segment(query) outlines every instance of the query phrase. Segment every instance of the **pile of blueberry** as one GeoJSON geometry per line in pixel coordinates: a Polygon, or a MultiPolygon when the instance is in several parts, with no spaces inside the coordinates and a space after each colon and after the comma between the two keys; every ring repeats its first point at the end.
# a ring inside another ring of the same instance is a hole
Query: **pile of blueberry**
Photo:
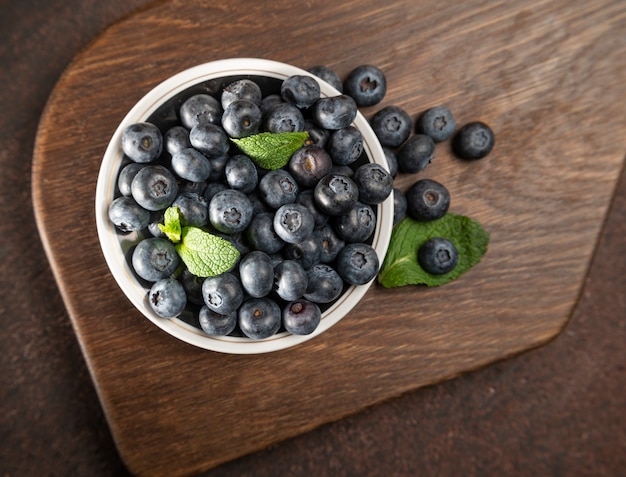
{"type": "MultiPolygon", "coordinates": [[[[263,339],[284,330],[293,334],[310,334],[318,327],[322,314],[349,286],[366,284],[376,277],[381,261],[371,244],[377,221],[377,206],[393,193],[393,177],[385,167],[368,161],[360,131],[352,125],[359,107],[371,92],[380,95],[379,83],[367,84],[361,67],[341,86],[353,93],[322,98],[317,80],[307,75],[292,76],[283,81],[253,76],[232,77],[193,87],[167,103],[144,122],[133,124],[124,129],[121,145],[125,160],[118,176],[116,197],[109,206],[109,217],[120,234],[136,233],[140,238],[129,256],[133,271],[149,290],[148,301],[156,314],[165,318],[179,316],[213,336],[227,335],[263,339]],[[198,227],[228,240],[240,251],[241,258],[233,269],[216,276],[198,277],[190,273],[161,229],[166,208],[178,206],[185,224],[198,227]],[[308,138],[283,169],[264,170],[230,141],[263,132],[275,133],[308,131],[308,138]]],[[[318,77],[334,76],[330,69],[317,69],[318,77]]]]}

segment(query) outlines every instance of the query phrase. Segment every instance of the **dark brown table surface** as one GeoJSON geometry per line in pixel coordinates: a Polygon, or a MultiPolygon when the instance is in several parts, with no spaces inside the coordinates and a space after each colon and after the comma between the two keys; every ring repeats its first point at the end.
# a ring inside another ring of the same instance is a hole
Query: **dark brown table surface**
{"type": "MultiPolygon", "coordinates": [[[[212,470],[206,476],[345,475],[521,475],[614,476],[626,474],[626,204],[626,174],[622,174],[579,301],[565,332],[543,347],[448,381],[411,393],[212,470]]],[[[128,475],[114,445],[87,368],[38,235],[30,194],[31,159],[38,122],[52,88],[73,57],[107,26],[150,1],[128,1],[32,0],[0,3],[1,66],[0,85],[1,190],[0,195],[0,316],[3,332],[0,337],[0,476],[120,476],[128,475]]]]}

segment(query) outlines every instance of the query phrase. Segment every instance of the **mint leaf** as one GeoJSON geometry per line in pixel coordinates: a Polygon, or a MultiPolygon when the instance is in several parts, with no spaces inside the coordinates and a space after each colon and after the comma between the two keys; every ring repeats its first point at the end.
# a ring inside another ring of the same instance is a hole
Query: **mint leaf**
{"type": "Polygon", "coordinates": [[[240,252],[227,240],[204,231],[196,227],[187,226],[182,228],[182,236],[181,240],[175,247],[177,252],[191,273],[199,277],[206,277],[218,275],[227,271],[233,268],[240,256],[240,252]]]}
{"type": "Polygon", "coordinates": [[[266,132],[238,139],[232,138],[231,139],[243,153],[249,156],[256,164],[264,169],[269,170],[279,169],[285,166],[289,161],[294,152],[301,148],[308,137],[308,132],[291,132],[273,133],[266,132]]]}
{"type": "Polygon", "coordinates": [[[174,243],[180,242],[182,230],[182,215],[180,209],[176,207],[169,207],[164,214],[164,224],[158,224],[159,229],[174,243]]]}
{"type": "Polygon", "coordinates": [[[388,250],[378,277],[379,284],[387,288],[414,285],[439,286],[452,281],[478,263],[486,252],[489,241],[489,233],[483,229],[480,223],[468,217],[449,213],[440,219],[429,222],[421,222],[408,218],[403,219],[393,230],[388,250]],[[442,275],[432,275],[425,271],[419,264],[417,257],[417,251],[424,242],[433,237],[443,237],[449,239],[455,246],[459,254],[458,263],[452,271],[442,275]]]}

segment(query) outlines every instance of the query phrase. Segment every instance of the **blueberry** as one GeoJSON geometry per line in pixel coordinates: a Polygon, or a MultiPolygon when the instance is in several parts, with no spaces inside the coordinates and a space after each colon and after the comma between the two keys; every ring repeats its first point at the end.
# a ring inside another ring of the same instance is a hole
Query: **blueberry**
{"type": "Polygon", "coordinates": [[[149,304],[153,311],[159,316],[163,318],[172,318],[177,316],[184,310],[187,303],[187,297],[184,289],[180,282],[172,278],[166,278],[158,281],[153,284],[149,292],[149,304]]]}
{"type": "Polygon", "coordinates": [[[434,142],[441,142],[450,138],[454,132],[456,125],[455,120],[450,110],[445,106],[438,106],[430,108],[421,114],[416,123],[417,132],[430,136],[434,142]]]}
{"type": "Polygon", "coordinates": [[[347,127],[336,130],[331,135],[328,142],[327,149],[334,163],[338,165],[348,165],[353,163],[360,158],[364,148],[362,135],[356,127],[352,126],[347,127]]]}
{"type": "Polygon", "coordinates": [[[305,121],[302,112],[295,106],[284,102],[282,103],[278,103],[272,106],[264,117],[263,124],[266,131],[274,133],[285,132],[299,132],[304,130],[305,121]]]}
{"type": "Polygon", "coordinates": [[[493,148],[495,141],[494,133],[488,125],[482,122],[472,122],[462,126],[453,139],[453,150],[458,157],[465,159],[480,159],[486,156],[493,148]]]}
{"type": "Polygon", "coordinates": [[[377,204],[381,203],[391,194],[393,187],[393,177],[384,167],[379,164],[373,163],[366,163],[356,169],[353,179],[359,189],[359,200],[368,204],[377,204]]]}
{"type": "Polygon", "coordinates": [[[315,78],[307,75],[292,75],[284,80],[281,85],[281,96],[286,102],[294,105],[300,109],[306,109],[313,105],[320,97],[320,87],[315,78]]]}
{"type": "Polygon", "coordinates": [[[135,163],[133,162],[125,166],[120,170],[117,183],[120,194],[124,196],[131,196],[132,194],[131,187],[132,181],[137,173],[145,166],[145,164],[135,163]]]}
{"type": "Polygon", "coordinates": [[[304,146],[295,152],[290,159],[288,163],[287,168],[298,184],[304,187],[313,187],[321,178],[330,173],[333,163],[330,155],[323,149],[317,146],[304,146]]]}
{"type": "Polygon", "coordinates": [[[371,65],[361,65],[350,72],[343,83],[343,89],[346,94],[351,96],[359,107],[375,105],[383,99],[386,93],[386,78],[381,69],[371,65]]]}
{"type": "Polygon", "coordinates": [[[281,310],[276,302],[266,297],[262,298],[252,298],[245,301],[238,310],[238,319],[239,327],[246,336],[252,339],[263,339],[268,338],[277,333],[281,326],[282,322],[282,315],[281,310]]]}
{"type": "Polygon", "coordinates": [[[396,155],[394,151],[387,147],[382,147],[387,163],[389,172],[394,179],[398,173],[398,160],[396,155]]]}
{"type": "Polygon", "coordinates": [[[239,272],[240,280],[245,292],[255,298],[260,298],[269,294],[273,287],[274,269],[268,254],[259,250],[255,250],[245,255],[241,260],[239,267],[239,272]]]}
{"type": "Polygon", "coordinates": [[[318,327],[321,320],[321,311],[318,305],[305,299],[299,299],[293,301],[285,306],[282,313],[282,322],[285,330],[295,335],[309,335],[318,327]]]}
{"type": "Polygon", "coordinates": [[[377,275],[379,268],[379,259],[374,248],[371,245],[363,243],[349,243],[342,249],[337,258],[337,271],[344,280],[353,285],[362,285],[369,282],[377,275]]]}
{"type": "Polygon", "coordinates": [[[293,176],[287,171],[283,169],[277,169],[269,172],[262,177],[258,186],[259,195],[266,204],[274,209],[276,209],[285,204],[294,202],[296,200],[299,190],[297,182],[293,176]]]}
{"type": "Polygon", "coordinates": [[[257,169],[253,162],[248,156],[241,154],[237,154],[229,159],[225,166],[225,170],[224,170],[226,181],[231,188],[247,194],[251,193],[257,187],[258,181],[258,176],[257,169]]]}
{"type": "Polygon", "coordinates": [[[323,225],[328,222],[329,217],[325,214],[320,211],[316,205],[312,189],[307,189],[300,191],[297,197],[296,202],[300,204],[305,206],[313,216],[315,221],[315,227],[323,225]]]}
{"type": "Polygon", "coordinates": [[[199,277],[193,274],[186,268],[184,268],[179,276],[179,280],[186,293],[188,302],[198,305],[203,305],[204,301],[202,293],[202,286],[204,281],[204,277],[199,277]]]}
{"type": "Polygon", "coordinates": [[[282,249],[285,243],[278,235],[275,231],[273,224],[274,214],[265,212],[255,215],[246,231],[246,236],[251,247],[258,250],[271,254],[278,252],[282,249]]]}
{"type": "Polygon", "coordinates": [[[237,313],[233,312],[228,314],[222,314],[214,312],[205,305],[200,308],[199,315],[199,323],[202,330],[207,334],[211,336],[224,336],[228,335],[234,331],[237,325],[237,313]]]}
{"type": "Polygon", "coordinates": [[[325,148],[329,139],[330,135],[329,131],[317,125],[313,120],[305,118],[304,130],[309,134],[303,145],[310,146],[317,146],[321,148],[325,148]]]}
{"type": "Polygon", "coordinates": [[[207,186],[207,181],[201,181],[197,182],[185,180],[181,180],[179,183],[179,193],[187,192],[194,193],[202,196],[207,186]]]}
{"type": "Polygon", "coordinates": [[[274,283],[273,288],[276,293],[281,299],[289,301],[301,298],[306,291],[308,283],[307,271],[297,262],[292,260],[285,260],[274,266],[274,283]]]}
{"type": "Polygon", "coordinates": [[[430,274],[439,275],[447,273],[454,269],[458,261],[458,253],[456,248],[452,242],[445,238],[437,237],[433,237],[420,246],[418,250],[418,262],[423,269],[430,274]]]}
{"type": "Polygon", "coordinates": [[[228,152],[230,145],[230,141],[224,129],[218,125],[210,123],[202,123],[193,127],[190,132],[190,141],[192,146],[208,157],[216,157],[224,155],[228,152]]]}
{"type": "Polygon", "coordinates": [[[133,161],[139,163],[145,163],[152,162],[161,155],[163,147],[163,139],[161,131],[153,123],[146,122],[132,124],[125,128],[122,134],[121,144],[123,152],[133,161]]]}
{"type": "Polygon", "coordinates": [[[180,263],[180,259],[172,242],[163,238],[146,238],[138,243],[132,254],[131,262],[134,270],[141,278],[150,282],[155,282],[161,279],[170,277],[176,270],[180,263]]]}
{"type": "Polygon", "coordinates": [[[393,226],[401,221],[406,215],[407,211],[407,200],[405,195],[402,191],[397,188],[393,188],[394,208],[393,226]]]}
{"type": "Polygon", "coordinates": [[[207,94],[200,93],[192,96],[185,100],[179,109],[180,120],[183,126],[189,130],[200,124],[208,123],[213,124],[219,124],[223,110],[218,100],[207,94]]]}
{"type": "Polygon", "coordinates": [[[159,225],[164,223],[164,214],[165,210],[160,210],[158,211],[154,211],[150,212],[150,220],[147,229],[151,236],[156,237],[162,238],[166,238],[166,234],[159,228],[159,225]]]}
{"type": "Polygon", "coordinates": [[[251,202],[246,195],[239,191],[232,189],[226,189],[216,193],[211,200],[209,204],[209,220],[212,226],[219,231],[225,233],[230,234],[244,231],[250,223],[253,215],[253,211],[251,202]]]}
{"type": "Polygon", "coordinates": [[[211,164],[208,158],[195,149],[190,147],[180,150],[172,155],[171,163],[171,167],[178,177],[194,182],[201,182],[207,180],[211,173],[211,164]]]}
{"type": "Polygon", "coordinates": [[[211,277],[207,277],[204,281],[202,287],[202,293],[205,305],[212,311],[225,315],[235,312],[240,306],[244,298],[244,293],[241,283],[237,277],[228,271],[219,275],[211,277]]]}
{"type": "Polygon", "coordinates": [[[136,174],[131,183],[131,193],[136,202],[144,208],[150,211],[154,211],[167,208],[174,200],[178,193],[178,186],[175,177],[166,167],[158,165],[149,165],[144,167],[136,174]]]}
{"type": "Polygon", "coordinates": [[[280,94],[271,94],[262,98],[260,105],[259,105],[264,118],[270,110],[275,106],[284,102],[280,94]]]}
{"type": "Polygon", "coordinates": [[[431,137],[424,134],[413,134],[401,148],[397,155],[398,166],[401,171],[407,173],[416,173],[422,171],[433,160],[435,153],[435,144],[431,137]]]}
{"type": "Polygon", "coordinates": [[[208,203],[205,197],[193,192],[185,192],[179,194],[172,204],[172,206],[178,207],[181,213],[184,225],[199,227],[204,227],[208,222],[208,203]]]}
{"type": "Polygon", "coordinates": [[[416,182],[410,187],[406,193],[407,207],[407,214],[414,219],[421,221],[430,221],[438,219],[442,217],[447,213],[450,203],[450,195],[448,190],[443,185],[436,181],[429,179],[421,179],[416,182]]]}
{"type": "Polygon", "coordinates": [[[336,258],[338,254],[345,245],[345,241],[339,236],[331,224],[327,224],[315,228],[313,234],[319,241],[321,246],[320,261],[322,263],[332,263],[336,258]]]}
{"type": "Polygon", "coordinates": [[[315,225],[315,221],[313,216],[305,206],[295,203],[290,203],[282,206],[276,211],[273,222],[275,231],[281,239],[288,243],[296,243],[301,242],[311,234],[315,225]]]}
{"type": "Polygon", "coordinates": [[[211,165],[211,172],[207,181],[218,182],[225,180],[225,165],[231,157],[225,153],[218,156],[213,157],[209,157],[209,161],[211,165]]]}
{"type": "Polygon", "coordinates": [[[150,212],[137,204],[135,200],[131,197],[120,196],[111,202],[108,209],[108,214],[109,218],[116,228],[123,232],[128,232],[141,230],[147,227],[150,221],[150,212]]]}
{"type": "Polygon", "coordinates": [[[244,99],[232,101],[225,109],[222,118],[222,126],[229,136],[235,138],[241,138],[253,135],[258,133],[262,124],[262,115],[260,107],[251,101],[244,99]]]}
{"type": "Polygon", "coordinates": [[[221,96],[221,104],[223,109],[226,110],[231,103],[238,100],[246,100],[260,106],[262,99],[262,92],[260,86],[255,82],[246,78],[245,78],[231,82],[223,90],[221,96]]]}
{"type": "Polygon", "coordinates": [[[318,77],[336,89],[340,94],[343,90],[343,85],[341,80],[337,73],[332,69],[325,65],[316,65],[308,69],[308,72],[318,77]]]}
{"type": "Polygon", "coordinates": [[[325,264],[318,264],[311,268],[307,273],[308,282],[307,289],[303,296],[306,299],[315,303],[330,303],[339,297],[343,290],[344,283],[341,277],[337,271],[329,265],[325,264]]]}
{"type": "Polygon", "coordinates": [[[344,214],[334,218],[333,224],[336,231],[339,236],[346,241],[351,242],[363,242],[370,238],[373,234],[376,226],[376,216],[372,208],[367,204],[361,202],[357,202],[354,207],[344,214]]]}
{"type": "Polygon", "coordinates": [[[382,146],[391,147],[398,147],[408,139],[412,129],[412,120],[408,113],[403,109],[397,106],[386,106],[380,110],[371,118],[370,122],[372,129],[379,140],[382,146]]]}
{"type": "Polygon", "coordinates": [[[176,125],[167,130],[163,136],[164,146],[165,150],[171,155],[172,155],[181,150],[192,146],[189,138],[189,130],[180,125],[176,125]]]}
{"type": "Polygon", "coordinates": [[[350,125],[356,117],[358,109],[356,104],[353,98],[347,95],[339,95],[330,97],[321,98],[312,106],[312,116],[315,123],[319,126],[327,129],[334,130],[344,128],[350,125]]]}
{"type": "Polygon", "coordinates": [[[319,209],[323,212],[330,215],[340,215],[345,213],[353,207],[359,196],[359,190],[357,184],[347,176],[332,173],[325,176],[319,181],[314,190],[314,196],[315,202],[319,209]]]}
{"type": "Polygon", "coordinates": [[[321,258],[322,247],[321,242],[318,237],[312,233],[301,241],[296,243],[289,243],[284,247],[283,254],[286,259],[292,260],[298,262],[306,271],[320,262],[321,258]]]}
{"type": "Polygon", "coordinates": [[[207,184],[207,185],[203,193],[203,195],[208,202],[210,203],[211,200],[217,192],[228,189],[228,185],[222,182],[211,182],[207,184]]]}

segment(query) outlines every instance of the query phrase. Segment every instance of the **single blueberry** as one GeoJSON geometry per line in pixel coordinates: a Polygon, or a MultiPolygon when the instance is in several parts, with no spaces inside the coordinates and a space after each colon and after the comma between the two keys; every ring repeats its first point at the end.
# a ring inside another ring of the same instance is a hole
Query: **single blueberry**
{"type": "Polygon", "coordinates": [[[336,89],[340,94],[343,90],[343,85],[341,80],[337,73],[331,68],[325,65],[316,65],[306,70],[310,73],[313,74],[321,79],[336,89]]]}
{"type": "Polygon", "coordinates": [[[372,65],[361,65],[350,72],[343,83],[343,90],[346,94],[351,96],[359,107],[370,106],[377,104],[385,97],[387,85],[386,78],[382,70],[372,65]]]}
{"type": "Polygon", "coordinates": [[[238,323],[241,330],[248,338],[255,339],[265,339],[270,337],[277,333],[281,326],[282,322],[282,315],[281,310],[276,302],[266,297],[261,298],[251,298],[245,301],[238,310],[238,323]]]}
{"type": "Polygon", "coordinates": [[[368,204],[377,204],[381,203],[391,194],[393,187],[393,177],[384,167],[379,164],[373,163],[366,163],[356,169],[353,179],[359,189],[359,200],[368,204]]]}
{"type": "Polygon", "coordinates": [[[466,124],[460,129],[453,139],[452,145],[454,153],[459,157],[465,159],[480,159],[489,154],[493,147],[495,142],[495,137],[493,132],[487,124],[478,121],[466,124]]]}
{"type": "Polygon", "coordinates": [[[133,162],[126,165],[120,170],[117,183],[120,194],[124,196],[131,196],[132,192],[131,187],[132,181],[136,175],[146,164],[137,163],[133,162]]]}
{"type": "Polygon", "coordinates": [[[194,148],[189,147],[180,150],[172,155],[171,163],[171,167],[177,176],[192,182],[201,182],[207,180],[211,173],[211,164],[208,158],[194,148]]]}
{"type": "Polygon", "coordinates": [[[321,245],[320,262],[327,264],[332,263],[336,258],[338,254],[345,245],[345,241],[338,235],[333,226],[329,223],[322,226],[316,227],[313,232],[313,235],[318,238],[321,245]]]}
{"type": "Polygon", "coordinates": [[[289,260],[285,260],[274,266],[274,282],[273,289],[281,299],[289,301],[301,298],[306,291],[308,283],[308,278],[307,273],[303,267],[297,261],[289,260]]]}
{"type": "Polygon", "coordinates": [[[300,109],[306,109],[313,105],[320,97],[320,87],[315,78],[307,75],[292,75],[284,80],[281,85],[281,96],[286,102],[294,105],[300,109]]]}
{"type": "Polygon", "coordinates": [[[299,190],[298,184],[295,178],[287,171],[283,169],[278,169],[267,172],[260,180],[258,186],[259,197],[271,208],[276,209],[285,204],[294,202],[296,200],[299,190]]]}
{"type": "Polygon", "coordinates": [[[205,278],[202,287],[202,293],[204,302],[207,307],[214,312],[226,315],[236,311],[240,306],[244,298],[244,293],[241,283],[237,277],[228,271],[219,275],[205,278]]]}
{"type": "Polygon", "coordinates": [[[325,148],[330,136],[330,132],[326,129],[319,126],[311,119],[305,119],[304,131],[308,132],[308,137],[305,139],[304,146],[317,146],[321,148],[325,148]]]}
{"type": "Polygon", "coordinates": [[[338,272],[328,264],[318,264],[313,267],[307,272],[308,284],[307,289],[303,296],[306,299],[315,303],[331,303],[340,296],[343,290],[344,283],[338,272]]]}
{"type": "Polygon", "coordinates": [[[344,214],[333,218],[333,225],[339,237],[349,242],[364,242],[370,238],[373,234],[377,223],[376,216],[372,207],[365,203],[357,202],[354,207],[344,214]]]}
{"type": "Polygon", "coordinates": [[[202,93],[191,96],[184,101],[179,109],[179,115],[181,123],[186,129],[191,130],[197,125],[206,123],[217,124],[220,122],[223,110],[218,100],[207,94],[202,93]]]}
{"type": "Polygon", "coordinates": [[[353,285],[362,285],[367,283],[373,279],[377,274],[379,269],[379,259],[375,250],[371,245],[363,243],[349,243],[342,249],[337,258],[337,271],[344,280],[353,285]]]}
{"type": "Polygon", "coordinates": [[[225,109],[222,118],[222,126],[228,135],[233,138],[241,138],[253,135],[258,133],[262,124],[262,115],[260,107],[256,104],[249,100],[243,99],[232,101],[225,109]]]}
{"type": "Polygon", "coordinates": [[[149,122],[141,122],[127,126],[124,130],[122,134],[121,144],[123,152],[132,160],[138,163],[146,163],[154,161],[161,155],[163,147],[163,137],[161,132],[156,125],[149,122]]]}
{"type": "Polygon", "coordinates": [[[407,200],[405,195],[399,188],[393,188],[394,210],[393,225],[395,225],[401,221],[406,215],[407,211],[407,200]]]}
{"type": "Polygon", "coordinates": [[[319,126],[326,129],[335,130],[347,127],[353,122],[356,117],[358,110],[357,105],[352,97],[342,94],[342,95],[320,98],[312,107],[312,116],[315,123],[319,126]]]}
{"type": "Polygon", "coordinates": [[[285,132],[300,132],[304,130],[305,121],[301,110],[295,106],[285,102],[281,102],[272,106],[264,116],[263,120],[263,124],[266,131],[274,133],[285,132]]]}
{"type": "Polygon", "coordinates": [[[150,212],[139,205],[132,197],[120,196],[111,202],[108,209],[108,217],[118,230],[125,232],[138,231],[147,227],[150,221],[150,212]]]}
{"type": "Polygon", "coordinates": [[[329,216],[321,212],[315,203],[315,201],[312,189],[307,189],[300,191],[297,197],[296,202],[300,204],[305,206],[313,216],[315,221],[315,227],[320,226],[325,224],[328,222],[329,216]]]}
{"type": "Polygon", "coordinates": [[[364,148],[363,138],[360,131],[355,127],[351,125],[344,128],[339,129],[333,132],[330,136],[327,147],[328,152],[332,158],[333,164],[342,165],[348,165],[353,163],[360,158],[364,148]]]}
{"type": "Polygon", "coordinates": [[[149,292],[149,304],[153,311],[159,316],[163,318],[172,318],[177,316],[184,311],[187,301],[187,297],[184,289],[181,283],[175,279],[171,278],[166,278],[158,281],[153,284],[149,292]]]}
{"type": "Polygon", "coordinates": [[[315,203],[322,212],[331,215],[341,215],[351,209],[359,198],[359,190],[357,184],[347,176],[332,173],[325,176],[319,181],[314,190],[314,195],[315,203]]]}
{"type": "Polygon", "coordinates": [[[273,287],[274,269],[268,254],[259,250],[254,250],[245,255],[241,260],[239,267],[239,272],[240,280],[245,292],[255,298],[260,298],[269,294],[273,287]]]}
{"type": "Polygon", "coordinates": [[[262,99],[262,91],[259,85],[251,79],[244,78],[232,82],[223,89],[221,96],[221,105],[225,111],[232,102],[240,100],[246,100],[260,106],[262,99]]]}
{"type": "Polygon", "coordinates": [[[398,166],[401,171],[407,173],[416,173],[421,171],[428,166],[433,159],[435,154],[435,144],[431,137],[424,134],[413,134],[405,143],[398,152],[397,156],[398,166]]]}
{"type": "Polygon", "coordinates": [[[257,187],[258,181],[258,176],[257,169],[253,162],[248,156],[242,154],[238,154],[231,157],[226,164],[224,170],[226,181],[231,188],[247,194],[251,193],[257,187]]]}
{"type": "Polygon", "coordinates": [[[253,215],[253,210],[251,202],[246,195],[239,191],[232,189],[226,189],[216,193],[211,200],[209,204],[209,220],[212,226],[219,231],[225,233],[230,234],[244,231],[251,222],[253,215]]]}
{"type": "Polygon", "coordinates": [[[322,246],[321,242],[318,237],[312,233],[300,242],[294,243],[287,243],[283,250],[283,254],[286,259],[292,260],[298,262],[306,271],[320,262],[321,258],[322,246]]]}
{"type": "Polygon", "coordinates": [[[214,312],[205,305],[200,308],[199,315],[199,323],[202,330],[207,334],[211,336],[224,336],[228,335],[234,331],[237,325],[237,313],[233,312],[228,314],[222,314],[214,312]]]}
{"type": "Polygon", "coordinates": [[[131,183],[131,193],[136,202],[144,208],[150,211],[154,211],[167,208],[174,200],[178,193],[178,185],[176,179],[169,169],[163,166],[157,165],[147,165],[137,172],[131,183]]]}
{"type": "Polygon", "coordinates": [[[408,113],[403,109],[397,106],[392,105],[383,108],[374,114],[370,121],[371,126],[378,139],[382,146],[391,147],[397,147],[404,143],[408,138],[412,129],[412,120],[408,113]]]}
{"type": "Polygon", "coordinates": [[[423,221],[430,221],[438,219],[442,217],[447,213],[450,203],[450,194],[446,187],[442,184],[436,181],[429,179],[422,179],[415,182],[406,192],[407,208],[407,214],[416,220],[423,221]]]}
{"type": "Polygon", "coordinates": [[[398,171],[398,160],[395,152],[391,149],[387,147],[383,147],[383,151],[387,162],[388,168],[389,173],[391,174],[393,178],[397,177],[398,171]]]}
{"type": "Polygon", "coordinates": [[[276,211],[273,222],[275,231],[285,242],[294,244],[301,242],[311,234],[315,225],[315,220],[313,216],[306,207],[297,203],[290,203],[282,206],[276,211]]]}
{"type": "Polygon", "coordinates": [[[224,129],[219,125],[208,123],[202,123],[193,127],[190,132],[190,141],[193,147],[208,157],[218,157],[227,153],[230,147],[230,141],[224,129]]]}
{"type": "Polygon", "coordinates": [[[454,132],[456,125],[455,119],[447,106],[436,106],[426,110],[426,111],[421,114],[416,123],[416,129],[418,133],[425,134],[431,137],[434,142],[441,142],[450,138],[454,132]]]}
{"type": "Polygon", "coordinates": [[[246,231],[247,240],[253,248],[271,254],[278,252],[284,247],[285,243],[278,235],[274,229],[273,223],[274,217],[274,213],[263,212],[255,215],[246,231]]]}
{"type": "Polygon", "coordinates": [[[298,184],[304,187],[313,187],[321,178],[330,173],[333,163],[330,155],[323,149],[317,146],[304,146],[295,152],[291,157],[287,165],[287,168],[298,184]]]}
{"type": "Polygon", "coordinates": [[[192,146],[189,137],[189,130],[180,125],[176,125],[166,131],[163,138],[164,142],[164,147],[167,152],[172,155],[181,150],[192,146]]]}
{"type": "Polygon", "coordinates": [[[434,237],[429,239],[422,245],[418,248],[418,261],[421,267],[427,272],[434,275],[439,275],[447,273],[454,269],[458,261],[458,253],[456,248],[450,240],[440,237],[434,237]]]}
{"type": "Polygon", "coordinates": [[[132,266],[137,275],[150,282],[155,282],[161,279],[170,277],[176,270],[181,262],[178,254],[175,249],[174,244],[168,240],[163,238],[147,238],[140,241],[133,251],[131,259],[132,266]]]}
{"type": "Polygon", "coordinates": [[[282,316],[282,320],[285,330],[295,335],[308,335],[317,329],[321,320],[321,311],[318,305],[305,299],[299,299],[287,304],[283,309],[282,316]]]}
{"type": "Polygon", "coordinates": [[[205,197],[193,192],[184,192],[179,194],[172,204],[172,206],[178,207],[182,216],[184,225],[199,227],[204,227],[208,222],[208,202],[205,197]]]}

